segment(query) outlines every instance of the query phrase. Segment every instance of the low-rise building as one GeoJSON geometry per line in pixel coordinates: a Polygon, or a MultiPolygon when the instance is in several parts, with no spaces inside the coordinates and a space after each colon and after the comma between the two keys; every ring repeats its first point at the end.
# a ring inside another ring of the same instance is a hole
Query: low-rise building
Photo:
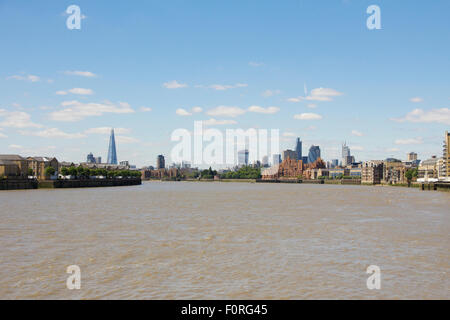
{"type": "Polygon", "coordinates": [[[405,175],[407,169],[404,164],[399,160],[390,158],[385,161],[384,160],[383,173],[383,182],[387,184],[406,184],[407,182],[405,175]]]}
{"type": "Polygon", "coordinates": [[[442,169],[438,168],[441,163],[442,166],[443,160],[439,163],[439,159],[435,156],[434,155],[431,159],[425,160],[420,163],[418,170],[418,177],[417,181],[420,182],[437,182],[439,179],[439,173],[442,169]]]}
{"type": "Polygon", "coordinates": [[[383,174],[384,162],[380,160],[374,160],[370,161],[366,161],[362,163],[361,174],[361,183],[372,184],[380,184],[382,180],[383,176],[383,174]]]}
{"type": "Polygon", "coordinates": [[[59,164],[57,158],[47,157],[29,157],[26,159],[28,163],[28,167],[33,170],[33,174],[38,180],[57,179],[59,170],[59,164]],[[50,167],[54,168],[55,173],[52,175],[47,175],[46,169],[50,167]]]}
{"type": "Polygon", "coordinates": [[[12,176],[16,177],[25,178],[28,176],[28,163],[26,159],[18,155],[0,155],[0,160],[3,164],[0,165],[0,175],[7,176],[12,176]]]}

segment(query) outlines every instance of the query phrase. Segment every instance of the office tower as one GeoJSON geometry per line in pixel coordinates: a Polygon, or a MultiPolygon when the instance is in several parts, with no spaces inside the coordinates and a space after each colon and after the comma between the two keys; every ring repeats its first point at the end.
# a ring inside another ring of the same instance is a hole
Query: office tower
{"type": "Polygon", "coordinates": [[[238,151],[238,165],[241,166],[246,166],[248,165],[249,157],[249,151],[247,150],[240,150],[242,151],[238,151]]]}
{"type": "Polygon", "coordinates": [[[307,164],[308,162],[308,156],[302,156],[302,160],[303,164],[307,164]]]}
{"type": "Polygon", "coordinates": [[[90,153],[87,155],[87,159],[86,162],[89,163],[96,163],[95,159],[92,153],[90,153]]]}
{"type": "Polygon", "coordinates": [[[283,153],[283,160],[285,160],[289,158],[295,160],[297,160],[297,153],[295,151],[291,150],[285,150],[283,153]]]}
{"type": "Polygon", "coordinates": [[[407,161],[410,162],[417,160],[417,155],[418,157],[417,153],[413,152],[411,152],[407,154],[407,161]]]}
{"type": "Polygon", "coordinates": [[[450,134],[447,130],[445,133],[445,137],[443,149],[442,173],[442,175],[445,180],[446,181],[450,181],[450,134]]]}
{"type": "Polygon", "coordinates": [[[117,165],[117,160],[116,145],[115,140],[114,129],[111,129],[111,133],[110,137],[108,153],[107,162],[109,164],[113,164],[117,165]]]}
{"type": "Polygon", "coordinates": [[[331,163],[332,168],[337,167],[339,164],[339,160],[337,159],[333,159],[332,158],[331,163]]]}
{"type": "Polygon", "coordinates": [[[296,146],[295,150],[297,155],[297,160],[301,160],[302,158],[302,140],[301,142],[300,138],[297,138],[296,146]]]}
{"type": "Polygon", "coordinates": [[[308,163],[312,163],[316,161],[317,159],[321,157],[320,147],[312,145],[309,151],[308,158],[308,163]]]}
{"type": "Polygon", "coordinates": [[[351,158],[351,154],[350,149],[346,144],[344,141],[344,144],[342,146],[342,165],[345,166],[351,163],[352,162],[351,158]]]}
{"type": "Polygon", "coordinates": [[[102,158],[100,157],[95,157],[95,163],[97,164],[101,164],[102,162],[102,158]]]}
{"type": "Polygon", "coordinates": [[[269,159],[268,156],[263,156],[262,161],[262,166],[264,167],[268,167],[269,163],[269,159]]]}
{"type": "Polygon", "coordinates": [[[272,160],[272,164],[273,166],[278,165],[281,163],[281,155],[279,154],[275,154],[271,157],[273,157],[272,160]]]}
{"type": "Polygon", "coordinates": [[[156,165],[156,169],[164,169],[165,167],[165,159],[163,155],[158,155],[157,158],[156,165]]]}

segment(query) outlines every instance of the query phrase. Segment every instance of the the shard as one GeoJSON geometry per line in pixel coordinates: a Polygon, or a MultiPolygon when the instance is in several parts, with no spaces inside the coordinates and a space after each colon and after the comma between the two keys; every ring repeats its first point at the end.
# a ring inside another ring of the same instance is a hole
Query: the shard
{"type": "Polygon", "coordinates": [[[116,145],[115,140],[114,129],[111,129],[111,133],[109,143],[108,153],[107,162],[109,164],[113,164],[117,165],[118,161],[117,160],[116,145]]]}

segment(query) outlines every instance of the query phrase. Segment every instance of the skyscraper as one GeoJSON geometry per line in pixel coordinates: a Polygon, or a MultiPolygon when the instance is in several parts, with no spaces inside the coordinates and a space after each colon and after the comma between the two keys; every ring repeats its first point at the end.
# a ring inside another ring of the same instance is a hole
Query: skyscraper
{"type": "Polygon", "coordinates": [[[242,151],[238,151],[238,165],[241,166],[247,166],[249,161],[249,151],[247,150],[240,150],[242,151]]]}
{"type": "Polygon", "coordinates": [[[351,154],[350,149],[346,144],[344,141],[344,144],[342,146],[342,165],[345,166],[352,162],[351,158],[351,154]]]}
{"type": "Polygon", "coordinates": [[[302,140],[301,142],[300,138],[297,138],[296,146],[295,150],[297,154],[297,160],[302,160],[302,140]]]}
{"type": "Polygon", "coordinates": [[[278,165],[282,162],[281,159],[281,155],[279,154],[273,154],[272,157],[272,165],[274,166],[278,165]]]}
{"type": "Polygon", "coordinates": [[[312,145],[309,151],[308,158],[308,163],[312,163],[316,161],[317,159],[321,157],[321,153],[320,148],[321,147],[312,145]]]}
{"type": "Polygon", "coordinates": [[[116,145],[115,140],[114,129],[111,129],[111,132],[109,144],[107,162],[109,164],[113,164],[117,165],[117,160],[116,145]]]}
{"type": "Polygon", "coordinates": [[[158,155],[157,158],[156,165],[156,169],[164,169],[165,167],[165,159],[163,155],[158,155]]]}
{"type": "Polygon", "coordinates": [[[90,153],[87,155],[87,159],[86,162],[89,163],[96,163],[95,159],[92,153],[90,153]]]}

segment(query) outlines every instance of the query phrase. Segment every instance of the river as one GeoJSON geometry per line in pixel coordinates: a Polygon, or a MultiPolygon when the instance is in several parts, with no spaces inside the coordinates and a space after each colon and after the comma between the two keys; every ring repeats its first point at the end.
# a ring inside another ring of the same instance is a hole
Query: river
{"type": "Polygon", "coordinates": [[[398,187],[379,187],[328,185],[195,182],[148,182],[140,186],[105,188],[10,191],[0,191],[0,299],[450,299],[450,192],[430,192],[398,187]],[[81,270],[81,290],[66,289],[66,267],[77,264],[81,270]],[[372,264],[381,269],[381,290],[369,290],[365,282],[369,276],[365,271],[372,264]]]}

